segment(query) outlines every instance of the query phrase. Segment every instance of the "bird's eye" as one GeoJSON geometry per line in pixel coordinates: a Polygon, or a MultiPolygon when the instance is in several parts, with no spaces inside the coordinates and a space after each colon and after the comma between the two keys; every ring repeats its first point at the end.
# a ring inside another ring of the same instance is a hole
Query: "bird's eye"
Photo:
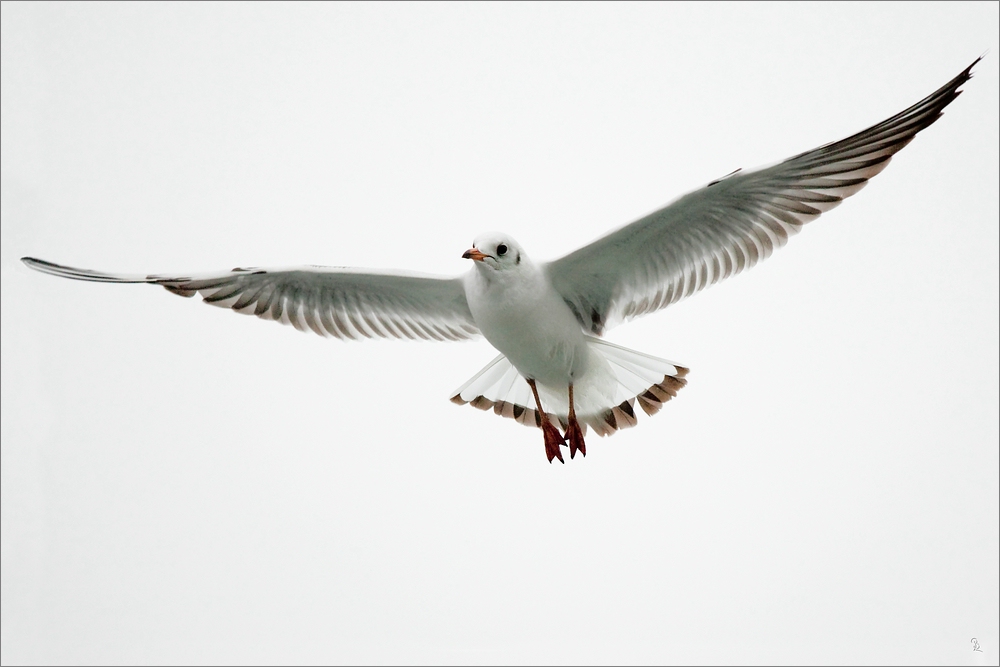
{"type": "Polygon", "coordinates": [[[501,244],[497,246],[497,251],[498,255],[502,256],[506,254],[508,250],[507,246],[503,244],[501,244]]]}

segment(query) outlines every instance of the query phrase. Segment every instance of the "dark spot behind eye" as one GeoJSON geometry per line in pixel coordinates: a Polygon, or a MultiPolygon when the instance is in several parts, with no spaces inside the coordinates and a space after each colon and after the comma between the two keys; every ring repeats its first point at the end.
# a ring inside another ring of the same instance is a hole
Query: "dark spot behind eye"
{"type": "Polygon", "coordinates": [[[501,244],[497,246],[497,251],[498,255],[502,256],[506,254],[508,250],[507,246],[505,244],[501,244]]]}

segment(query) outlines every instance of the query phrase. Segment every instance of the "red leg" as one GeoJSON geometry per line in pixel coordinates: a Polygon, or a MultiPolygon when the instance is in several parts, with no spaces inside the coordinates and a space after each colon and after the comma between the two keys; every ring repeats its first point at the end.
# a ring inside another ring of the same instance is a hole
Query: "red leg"
{"type": "Polygon", "coordinates": [[[566,431],[566,438],[569,444],[571,459],[575,457],[576,450],[579,450],[582,455],[586,457],[586,451],[583,433],[576,416],[574,404],[573,384],[569,384],[569,406],[568,425],[566,431]]]}
{"type": "Polygon", "coordinates": [[[541,421],[541,426],[544,436],[546,455],[550,464],[554,458],[558,458],[562,464],[564,460],[559,447],[565,446],[565,440],[558,430],[549,420],[545,412],[543,411],[534,380],[528,379],[527,381],[532,391],[541,421]]]}

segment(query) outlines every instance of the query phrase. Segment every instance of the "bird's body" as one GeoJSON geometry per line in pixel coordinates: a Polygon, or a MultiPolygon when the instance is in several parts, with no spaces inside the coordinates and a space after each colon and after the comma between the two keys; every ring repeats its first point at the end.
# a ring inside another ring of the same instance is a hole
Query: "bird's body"
{"type": "Polygon", "coordinates": [[[601,339],[606,330],[622,321],[663,308],[763,260],[805,224],[860,190],[919,132],[934,123],[970,76],[975,62],[946,85],[908,109],[864,131],[760,170],[734,172],[684,196],[667,206],[555,261],[536,264],[510,235],[494,231],[477,238],[463,256],[474,261],[470,272],[458,278],[309,266],[290,269],[236,269],[197,276],[121,275],[73,268],[25,257],[28,267],[63,277],[100,282],[134,282],[156,284],[184,297],[200,293],[208,303],[337,338],[384,337],[459,340],[482,334],[501,354],[455,392],[451,398],[544,430],[547,459],[562,458],[559,447],[568,442],[571,455],[584,450],[584,435],[589,427],[604,436],[636,423],[635,404],[652,416],[684,386],[687,369],[673,362],[616,346],[601,339]]]}
{"type": "Polygon", "coordinates": [[[513,364],[525,378],[533,379],[546,386],[566,385],[587,372],[592,360],[582,328],[570,309],[539,267],[508,237],[499,233],[491,233],[487,240],[475,242],[476,247],[495,246],[505,241],[517,255],[508,270],[496,270],[484,262],[477,262],[464,279],[465,293],[473,318],[484,337],[513,364]]]}
{"type": "MultiPolygon", "coordinates": [[[[562,295],[554,288],[544,269],[533,262],[517,242],[505,233],[493,232],[477,239],[465,257],[477,260],[464,280],[466,298],[474,320],[481,333],[502,355],[495,361],[510,365],[529,384],[536,409],[529,414],[546,431],[547,457],[561,459],[555,422],[549,424],[544,410],[572,433],[571,454],[578,448],[585,453],[583,438],[588,424],[602,432],[635,423],[631,406],[637,393],[615,401],[618,379],[595,338],[586,334],[562,295]]],[[[475,384],[476,377],[456,393],[457,402],[478,402],[481,407],[493,407],[501,415],[508,404],[511,417],[516,409],[529,410],[530,401],[522,394],[518,399],[516,390],[524,388],[514,374],[507,372],[497,384],[475,384]]],[[[679,371],[670,364],[668,373],[676,375],[679,371]]],[[[650,386],[642,385],[636,389],[645,393],[650,386]]]]}

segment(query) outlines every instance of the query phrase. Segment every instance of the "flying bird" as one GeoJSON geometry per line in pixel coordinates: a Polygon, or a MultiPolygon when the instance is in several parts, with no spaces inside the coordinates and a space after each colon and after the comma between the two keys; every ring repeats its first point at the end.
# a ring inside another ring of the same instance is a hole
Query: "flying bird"
{"type": "Polygon", "coordinates": [[[197,275],[125,275],[78,269],[28,257],[21,259],[30,268],[61,277],[96,282],[155,284],[184,297],[200,294],[205,302],[339,339],[383,337],[461,341],[483,335],[501,354],[453,393],[452,401],[473,406],[542,430],[547,461],[564,460],[561,448],[568,445],[570,458],[586,454],[585,436],[590,429],[603,436],[637,424],[635,404],[652,416],[686,384],[687,367],[609,343],[601,338],[613,325],[666,307],[706,287],[749,268],[781,246],[805,224],[862,189],[919,132],[934,123],[968,80],[979,58],[942,88],[895,116],[854,135],[757,170],[733,172],[555,261],[534,263],[522,246],[507,233],[491,232],[480,235],[461,256],[472,261],[472,270],[459,277],[314,266],[279,269],[243,268],[197,275]]]}

